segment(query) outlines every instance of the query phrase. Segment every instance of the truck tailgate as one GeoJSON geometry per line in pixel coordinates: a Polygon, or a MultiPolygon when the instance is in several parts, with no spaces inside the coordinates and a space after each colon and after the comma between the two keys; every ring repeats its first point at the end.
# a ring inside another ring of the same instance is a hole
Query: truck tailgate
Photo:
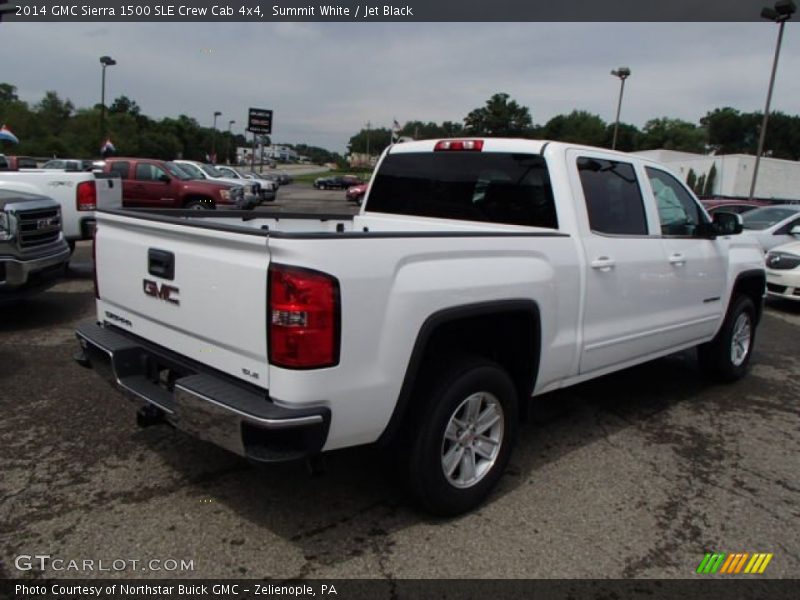
{"type": "Polygon", "coordinates": [[[256,228],[251,233],[216,230],[98,212],[96,264],[99,295],[98,316],[101,321],[260,387],[267,388],[267,272],[269,260],[267,238],[256,228]]]}

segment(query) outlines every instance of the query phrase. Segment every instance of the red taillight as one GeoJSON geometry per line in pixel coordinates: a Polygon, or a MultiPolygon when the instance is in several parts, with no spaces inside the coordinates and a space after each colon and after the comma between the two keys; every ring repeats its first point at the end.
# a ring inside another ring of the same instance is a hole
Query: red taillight
{"type": "Polygon", "coordinates": [[[339,325],[340,317],[338,281],[332,276],[316,271],[281,265],[270,265],[268,293],[269,301],[268,334],[269,362],[277,366],[291,368],[322,368],[338,364],[339,352],[339,325]]]}
{"type": "Polygon", "coordinates": [[[437,142],[434,148],[434,151],[482,151],[484,140],[442,140],[437,142]]]}
{"type": "Polygon", "coordinates": [[[97,206],[97,198],[96,185],[95,181],[85,181],[78,184],[77,188],[76,203],[76,207],[78,211],[96,210],[97,206]]]}
{"type": "Polygon", "coordinates": [[[93,271],[94,293],[96,299],[100,299],[99,293],[99,289],[97,275],[97,255],[96,251],[97,247],[97,225],[95,224],[93,232],[92,256],[93,262],[93,271]]]}

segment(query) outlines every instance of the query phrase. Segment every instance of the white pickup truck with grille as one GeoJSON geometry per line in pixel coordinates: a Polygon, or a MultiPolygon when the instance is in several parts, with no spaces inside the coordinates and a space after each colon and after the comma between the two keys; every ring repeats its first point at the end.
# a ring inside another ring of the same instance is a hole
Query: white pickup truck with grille
{"type": "Polygon", "coordinates": [[[62,275],[69,260],[70,252],[61,230],[61,213],[59,205],[51,199],[42,196],[0,189],[0,305],[16,301],[45,289],[54,283],[62,275]]]}
{"type": "Polygon", "coordinates": [[[176,211],[99,211],[96,244],[97,321],[79,327],[80,363],[95,368],[145,407],[139,414],[142,425],[164,420],[254,461],[288,460],[355,445],[385,443],[398,448],[413,496],[429,511],[452,515],[473,508],[487,496],[506,466],[528,398],[695,346],[701,367],[716,378],[731,381],[743,376],[751,356],[766,286],[762,252],[741,231],[739,216],[722,213],[712,221],[686,186],[662,166],[642,158],[601,149],[531,140],[472,139],[411,142],[392,146],[382,156],[358,216],[176,211]]]}
{"type": "Polygon", "coordinates": [[[61,208],[62,229],[64,237],[72,250],[76,242],[92,238],[95,221],[95,211],[99,208],[113,209],[122,207],[122,187],[120,178],[100,173],[26,169],[21,171],[0,171],[0,189],[43,195],[57,201],[61,208]]]}

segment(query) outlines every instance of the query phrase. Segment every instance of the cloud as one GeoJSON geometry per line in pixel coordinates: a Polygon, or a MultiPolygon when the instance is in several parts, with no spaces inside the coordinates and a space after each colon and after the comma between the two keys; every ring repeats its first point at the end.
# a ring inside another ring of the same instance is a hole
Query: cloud
{"type": "MultiPolygon", "coordinates": [[[[729,105],[744,110],[763,110],[776,33],[774,24],[764,23],[246,23],[105,23],[3,23],[0,47],[5,62],[1,79],[17,86],[23,99],[36,103],[51,88],[81,107],[99,102],[100,74],[99,55],[110,54],[119,63],[107,70],[107,100],[123,94],[136,100],[146,114],[156,117],[187,115],[210,127],[215,109],[224,113],[218,124],[236,119],[236,130],[244,129],[248,107],[272,108],[275,112],[274,140],[314,144],[343,152],[349,137],[370,121],[373,127],[388,127],[393,120],[458,121],[500,90],[531,109],[534,122],[543,123],[558,114],[581,108],[612,121],[620,83],[609,71],[624,64],[633,71],[626,85],[621,119],[642,126],[650,117],[671,116],[695,122],[714,107],[729,105]]],[[[800,67],[800,39],[791,23],[786,30],[772,108],[800,114],[800,67]]]]}

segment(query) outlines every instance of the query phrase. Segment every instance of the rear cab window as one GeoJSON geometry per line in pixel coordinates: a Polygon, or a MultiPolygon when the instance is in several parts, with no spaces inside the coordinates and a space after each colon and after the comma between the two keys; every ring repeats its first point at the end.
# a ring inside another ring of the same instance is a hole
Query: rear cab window
{"type": "Polygon", "coordinates": [[[490,152],[412,152],[386,155],[373,181],[368,202],[370,212],[472,221],[557,229],[558,220],[546,162],[542,156],[533,154],[490,152]]]}
{"type": "Polygon", "coordinates": [[[115,161],[110,166],[110,173],[118,176],[122,179],[128,179],[129,177],[130,163],[127,161],[115,161]]]}
{"type": "Polygon", "coordinates": [[[608,235],[637,236],[648,236],[648,226],[644,202],[635,170],[632,164],[624,162],[592,157],[577,157],[577,168],[584,194],[591,232],[608,235]]]}

